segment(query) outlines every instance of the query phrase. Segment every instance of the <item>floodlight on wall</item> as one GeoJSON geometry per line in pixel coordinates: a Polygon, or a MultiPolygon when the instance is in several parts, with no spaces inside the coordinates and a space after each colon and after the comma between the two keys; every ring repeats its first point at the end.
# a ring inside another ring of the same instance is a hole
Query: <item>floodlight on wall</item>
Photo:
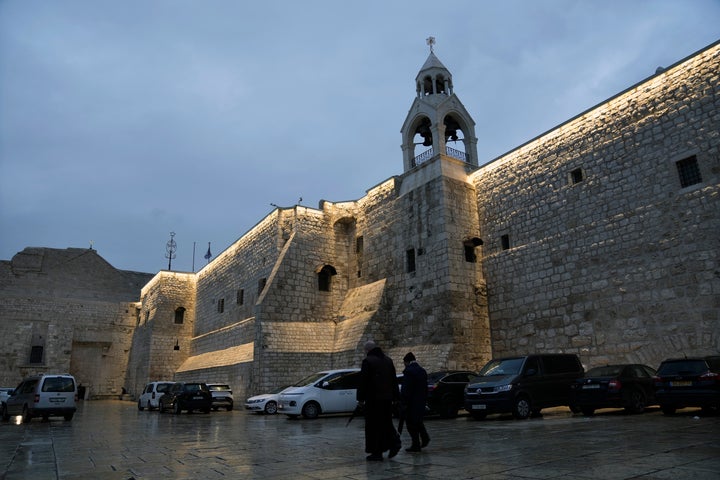
{"type": "Polygon", "coordinates": [[[181,349],[180,348],[178,340],[176,338],[176,343],[173,348],[173,349],[177,351],[181,349]]]}

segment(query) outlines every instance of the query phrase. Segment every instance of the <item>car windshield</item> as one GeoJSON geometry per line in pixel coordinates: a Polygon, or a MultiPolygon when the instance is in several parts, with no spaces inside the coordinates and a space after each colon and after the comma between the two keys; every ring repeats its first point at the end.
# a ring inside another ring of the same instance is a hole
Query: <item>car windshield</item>
{"type": "Polygon", "coordinates": [[[299,381],[292,385],[298,387],[314,384],[326,376],[327,376],[327,372],[318,372],[320,373],[315,373],[306,377],[299,381]]]}
{"type": "Polygon", "coordinates": [[[231,388],[227,385],[209,385],[209,389],[212,391],[229,391],[230,389],[231,388]]]}
{"type": "Polygon", "coordinates": [[[285,386],[282,386],[270,391],[270,394],[276,394],[280,393],[287,388],[289,388],[289,386],[287,385],[283,385],[285,386]]]}
{"type": "Polygon", "coordinates": [[[202,384],[194,383],[190,383],[192,384],[185,384],[184,386],[184,390],[188,392],[193,392],[205,390],[202,388],[202,384]]]}
{"type": "Polygon", "coordinates": [[[585,373],[585,377],[612,377],[619,376],[623,367],[624,366],[603,366],[601,367],[596,367],[589,370],[585,373]]]}
{"type": "Polygon", "coordinates": [[[439,381],[448,374],[445,372],[436,372],[428,375],[428,384],[433,384],[439,381]]]}
{"type": "Polygon", "coordinates": [[[515,375],[519,374],[525,357],[520,357],[518,358],[514,358],[498,360],[492,360],[477,374],[481,377],[486,376],[494,376],[515,375]]]}
{"type": "Polygon", "coordinates": [[[663,363],[658,371],[658,375],[699,375],[708,371],[707,363],[703,360],[680,360],[678,361],[672,361],[663,363]]]}
{"type": "Polygon", "coordinates": [[[74,392],[75,388],[74,383],[72,378],[68,377],[49,377],[45,379],[42,388],[42,392],[74,392]]]}

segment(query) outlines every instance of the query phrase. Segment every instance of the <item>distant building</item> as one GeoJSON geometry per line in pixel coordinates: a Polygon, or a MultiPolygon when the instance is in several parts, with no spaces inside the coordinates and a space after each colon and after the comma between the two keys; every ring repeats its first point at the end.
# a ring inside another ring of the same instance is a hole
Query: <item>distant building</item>
{"type": "MultiPolygon", "coordinates": [[[[129,344],[123,378],[112,381],[136,395],[147,380],[169,378],[230,382],[239,398],[294,381],[313,370],[359,365],[363,342],[372,337],[397,360],[411,349],[428,369],[455,368],[479,369],[490,357],[535,352],[573,352],[588,366],[615,361],[635,361],[656,365],[667,356],[720,353],[720,75],[720,43],[715,43],[483,166],[479,166],[473,120],[454,91],[451,73],[432,52],[416,77],[414,99],[401,129],[403,173],[372,187],[358,201],[321,202],[317,209],[298,205],[274,210],[198,273],[160,272],[146,283],[124,321],[131,322],[122,350],[129,344]]],[[[2,279],[0,319],[18,332],[16,338],[25,356],[32,353],[32,333],[40,320],[8,310],[8,292],[2,279]]],[[[16,363],[8,366],[14,379],[21,374],[16,363]]],[[[77,362],[57,366],[77,368],[77,362]]]]}

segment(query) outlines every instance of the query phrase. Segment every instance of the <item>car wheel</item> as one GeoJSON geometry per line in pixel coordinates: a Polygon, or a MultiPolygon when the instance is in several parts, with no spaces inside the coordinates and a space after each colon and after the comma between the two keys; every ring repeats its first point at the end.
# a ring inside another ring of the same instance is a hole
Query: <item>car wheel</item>
{"type": "Polygon", "coordinates": [[[439,413],[441,418],[456,418],[458,414],[458,410],[455,399],[450,396],[443,399],[441,404],[439,413]]]}
{"type": "MultiPolygon", "coordinates": [[[[179,415],[182,411],[182,409],[179,401],[176,400],[173,409],[174,414],[179,415]]],[[[191,410],[188,410],[188,414],[190,411],[191,410]]]]}
{"type": "Polygon", "coordinates": [[[149,411],[155,410],[154,409],[150,401],[149,399],[146,406],[149,411]]]}
{"type": "Polygon", "coordinates": [[[213,412],[214,411],[218,411],[219,409],[219,407],[215,406],[217,407],[212,407],[213,412]]]}
{"type": "Polygon", "coordinates": [[[71,421],[74,415],[74,413],[64,414],[64,420],[69,421],[71,421]]]}
{"type": "Polygon", "coordinates": [[[512,414],[517,419],[526,419],[529,417],[532,410],[531,407],[531,403],[529,397],[522,395],[515,399],[512,414]]]}
{"type": "Polygon", "coordinates": [[[139,411],[143,411],[144,410],[144,406],[143,408],[142,404],[140,399],[138,402],[138,409],[139,411]]]}
{"type": "Polygon", "coordinates": [[[277,413],[277,403],[273,401],[268,401],[270,402],[267,402],[264,408],[264,412],[271,415],[277,413]]]}
{"type": "Polygon", "coordinates": [[[644,393],[639,390],[633,390],[630,394],[629,398],[629,402],[625,409],[628,413],[637,414],[644,412],[646,402],[644,393]]]}
{"type": "Polygon", "coordinates": [[[28,423],[32,420],[32,416],[29,411],[27,406],[24,406],[22,412],[22,422],[24,423],[28,423]]]}
{"type": "Polygon", "coordinates": [[[305,404],[302,409],[302,413],[303,417],[309,419],[313,419],[317,418],[321,410],[319,404],[311,401],[305,404]]]}
{"type": "Polygon", "coordinates": [[[675,414],[676,410],[676,408],[671,406],[661,406],[661,409],[664,415],[670,416],[675,414]]]}
{"type": "Polygon", "coordinates": [[[7,407],[3,402],[2,406],[1,417],[3,421],[9,421],[10,416],[9,415],[7,411],[7,407]]]}
{"type": "Polygon", "coordinates": [[[226,407],[226,409],[228,412],[233,410],[233,405],[230,405],[226,407]]]}
{"type": "Polygon", "coordinates": [[[471,412],[471,417],[476,420],[482,420],[486,418],[487,414],[483,412],[471,412]]]}
{"type": "Polygon", "coordinates": [[[204,408],[202,411],[207,414],[208,413],[210,413],[211,409],[212,408],[204,408]]]}
{"type": "Polygon", "coordinates": [[[595,408],[591,407],[582,407],[581,410],[584,416],[591,416],[594,414],[595,410],[595,408]]]}

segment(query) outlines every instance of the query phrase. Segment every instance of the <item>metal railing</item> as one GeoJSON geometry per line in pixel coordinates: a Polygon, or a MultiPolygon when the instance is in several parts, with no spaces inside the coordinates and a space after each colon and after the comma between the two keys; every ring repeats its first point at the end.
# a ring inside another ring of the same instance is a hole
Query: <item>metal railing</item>
{"type": "MultiPolygon", "coordinates": [[[[413,158],[412,167],[415,167],[425,162],[434,156],[434,149],[432,147],[413,158]]],[[[467,159],[465,152],[460,151],[450,147],[446,145],[446,154],[451,157],[458,159],[466,163],[467,159]]]]}

